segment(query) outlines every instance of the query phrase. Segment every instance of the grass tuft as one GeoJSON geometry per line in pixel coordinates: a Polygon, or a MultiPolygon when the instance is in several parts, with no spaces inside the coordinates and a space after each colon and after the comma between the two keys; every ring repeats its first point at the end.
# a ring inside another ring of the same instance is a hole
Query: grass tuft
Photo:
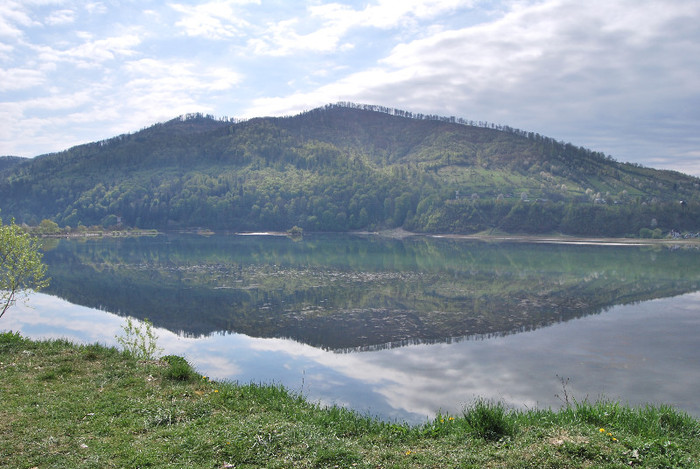
{"type": "Polygon", "coordinates": [[[515,419],[511,417],[504,404],[497,402],[493,402],[481,399],[477,399],[473,405],[465,409],[463,413],[465,426],[475,435],[486,440],[494,441],[513,436],[516,430],[515,419]]]}
{"type": "Polygon", "coordinates": [[[163,374],[165,378],[175,381],[181,381],[188,382],[197,380],[199,376],[185,359],[178,356],[171,355],[162,357],[162,361],[166,363],[167,365],[163,374]]]}

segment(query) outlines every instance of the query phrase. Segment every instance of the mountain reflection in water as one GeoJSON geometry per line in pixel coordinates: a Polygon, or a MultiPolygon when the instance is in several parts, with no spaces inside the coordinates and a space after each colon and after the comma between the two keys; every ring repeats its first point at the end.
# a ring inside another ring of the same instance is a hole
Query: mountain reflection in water
{"type": "Polygon", "coordinates": [[[410,344],[452,342],[470,338],[511,334],[601,312],[613,306],[693,292],[700,289],[700,250],[660,247],[530,244],[416,237],[400,240],[368,236],[334,235],[311,235],[298,242],[285,237],[216,235],[208,237],[192,235],[163,235],[152,238],[132,238],[89,240],[60,240],[48,244],[45,258],[52,281],[48,292],[78,304],[152,321],[156,325],[186,336],[201,336],[219,332],[234,332],[262,338],[290,338],[308,345],[334,351],[376,350],[410,344]]]}

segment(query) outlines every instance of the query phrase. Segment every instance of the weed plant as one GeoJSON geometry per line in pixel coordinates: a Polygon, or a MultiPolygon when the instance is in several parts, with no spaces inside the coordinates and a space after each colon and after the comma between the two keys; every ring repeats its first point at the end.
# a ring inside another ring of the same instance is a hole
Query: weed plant
{"type": "Polygon", "coordinates": [[[153,328],[152,324],[147,318],[140,323],[129,317],[122,326],[122,334],[115,336],[116,341],[121,345],[124,351],[131,354],[139,360],[154,360],[162,350],[158,347],[157,342],[158,337],[153,328]]]}
{"type": "Polygon", "coordinates": [[[278,385],[218,383],[198,374],[183,358],[169,355],[159,360],[143,361],[132,352],[94,345],[82,346],[59,340],[34,342],[10,332],[0,334],[0,467],[86,467],[338,468],[632,468],[698,468],[700,459],[700,421],[668,406],[628,407],[612,401],[574,402],[560,410],[537,409],[519,412],[500,403],[478,400],[469,405],[460,416],[440,415],[420,426],[383,421],[342,408],[318,406],[278,385]]]}

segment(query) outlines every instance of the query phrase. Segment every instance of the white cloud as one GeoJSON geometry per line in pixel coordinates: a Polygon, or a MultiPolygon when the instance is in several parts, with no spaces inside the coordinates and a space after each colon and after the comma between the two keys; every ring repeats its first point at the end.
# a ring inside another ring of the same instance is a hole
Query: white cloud
{"type": "Polygon", "coordinates": [[[57,10],[59,11],[54,11],[46,18],[45,22],[49,25],[64,25],[73,23],[75,20],[75,12],[71,10],[57,10]]]}
{"type": "Polygon", "coordinates": [[[135,49],[141,42],[139,35],[132,33],[107,38],[103,39],[91,40],[91,35],[87,33],[81,36],[85,41],[81,44],[63,49],[58,49],[52,46],[41,45],[32,47],[39,53],[38,57],[45,62],[67,61],[82,67],[93,67],[103,62],[114,60],[118,58],[129,57],[137,53],[135,49]]]}
{"type": "MultiPolygon", "coordinates": [[[[33,156],[51,151],[58,151],[91,140],[79,136],[86,126],[94,126],[109,119],[114,119],[120,117],[103,112],[99,109],[89,109],[85,103],[92,103],[93,95],[83,96],[77,95],[68,97],[56,96],[51,96],[33,99],[25,102],[9,103],[0,103],[0,120],[3,124],[0,128],[0,146],[3,150],[1,154],[10,154],[24,156],[33,156]],[[31,142],[31,149],[38,149],[29,153],[26,146],[20,146],[16,142],[31,142]]],[[[103,139],[115,134],[104,134],[103,139]]]]}
{"type": "Polygon", "coordinates": [[[108,9],[103,2],[88,2],[85,6],[86,11],[92,15],[96,15],[108,13],[108,9]]]}
{"type": "Polygon", "coordinates": [[[137,61],[127,62],[125,68],[133,78],[127,84],[133,91],[146,90],[151,92],[196,91],[220,91],[230,89],[241,81],[241,75],[225,67],[205,67],[200,69],[196,63],[182,61],[178,62],[162,61],[151,59],[143,59],[137,61]]]}
{"type": "Polygon", "coordinates": [[[62,51],[41,46],[41,66],[48,69],[59,64],[52,79],[39,69],[20,69],[0,70],[0,92],[26,86],[44,85],[41,91],[30,97],[0,104],[0,142],[1,154],[26,154],[33,155],[66,148],[79,143],[96,140],[131,131],[189,112],[216,112],[214,105],[205,103],[214,95],[228,91],[241,81],[242,76],[228,67],[213,65],[203,65],[187,60],[171,60],[139,59],[121,63],[120,58],[136,54],[131,45],[138,45],[138,37],[124,36],[96,40],[88,35],[82,46],[70,48],[62,51]],[[100,49],[101,53],[92,58],[94,64],[100,67],[76,76],[70,65],[83,66],[90,57],[90,50],[100,49]],[[39,149],[28,151],[17,142],[31,142],[30,147],[39,149]],[[54,78],[57,73],[66,73],[66,81],[59,81],[54,78]],[[119,63],[117,69],[110,62],[119,63]],[[82,86],[73,88],[78,82],[82,86]]]}
{"type": "Polygon", "coordinates": [[[14,47],[8,44],[0,43],[0,59],[7,59],[10,57],[10,53],[14,50],[14,47]]]}
{"type": "MultiPolygon", "coordinates": [[[[271,26],[262,34],[248,41],[248,45],[255,54],[278,56],[286,56],[301,51],[308,51],[326,53],[338,50],[342,31],[338,28],[331,26],[325,27],[308,34],[300,34],[296,32],[298,20],[293,19],[279,22],[271,26]]],[[[345,44],[340,47],[345,50],[353,48],[351,44],[345,44]]]]}
{"type": "Polygon", "coordinates": [[[249,23],[241,18],[236,6],[252,3],[259,4],[260,0],[216,0],[194,6],[179,4],[169,4],[171,8],[182,14],[182,19],[175,25],[182,28],[188,36],[203,37],[211,39],[224,39],[242,35],[242,30],[249,27],[249,23]]]}
{"type": "Polygon", "coordinates": [[[325,53],[354,49],[354,44],[342,41],[350,30],[357,28],[374,28],[387,29],[399,27],[417,20],[435,17],[455,9],[468,7],[472,3],[462,0],[381,0],[373,5],[367,5],[363,10],[356,10],[346,5],[333,3],[309,6],[307,18],[297,17],[268,24],[266,28],[249,40],[248,44],[254,53],[275,56],[286,56],[302,51],[308,51],[325,53]],[[320,26],[316,26],[316,22],[320,22],[320,26]],[[309,30],[311,32],[299,32],[309,30]]]}
{"type": "Polygon", "coordinates": [[[21,2],[7,0],[0,5],[0,37],[20,38],[23,34],[22,28],[38,23],[32,20],[25,7],[21,2]]]}
{"type": "Polygon", "coordinates": [[[34,87],[43,84],[46,79],[45,74],[38,70],[19,68],[12,69],[0,69],[0,92],[22,90],[34,87]]]}
{"type": "Polygon", "coordinates": [[[321,18],[329,23],[340,27],[341,32],[353,27],[373,27],[386,29],[400,26],[405,23],[418,19],[433,18],[459,8],[468,8],[472,7],[473,2],[461,0],[380,0],[375,4],[369,4],[362,10],[355,10],[342,4],[334,3],[309,7],[311,15],[321,18]]]}
{"type": "Polygon", "coordinates": [[[39,109],[43,111],[56,111],[75,110],[75,109],[93,102],[95,97],[93,90],[81,90],[74,93],[68,94],[57,91],[50,95],[43,97],[38,97],[25,101],[21,103],[22,112],[25,113],[34,109],[39,109]]]}
{"type": "MultiPolygon", "coordinates": [[[[216,112],[215,103],[210,96],[228,91],[237,85],[241,79],[240,74],[226,67],[204,66],[192,62],[171,60],[141,59],[125,63],[123,69],[127,77],[116,92],[104,91],[101,96],[102,106],[90,112],[98,113],[112,125],[109,129],[114,135],[135,130],[154,123],[163,121],[188,112],[216,112]]],[[[105,128],[104,138],[110,137],[105,128]]]]}
{"type": "Polygon", "coordinates": [[[364,102],[363,97],[367,97],[367,91],[378,83],[390,83],[397,80],[392,78],[392,74],[380,68],[351,74],[346,78],[327,85],[322,86],[310,92],[300,92],[284,97],[265,97],[253,99],[249,108],[245,110],[244,116],[249,117],[260,116],[291,115],[330,103],[347,100],[360,102],[364,102]]]}

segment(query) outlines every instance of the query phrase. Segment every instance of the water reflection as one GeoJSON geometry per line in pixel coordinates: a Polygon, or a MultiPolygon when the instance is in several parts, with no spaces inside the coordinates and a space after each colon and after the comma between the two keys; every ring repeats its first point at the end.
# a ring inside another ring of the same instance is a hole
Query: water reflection
{"type": "Polygon", "coordinates": [[[671,251],[665,248],[533,245],[422,238],[393,240],[336,235],[307,237],[299,243],[283,237],[247,236],[170,236],[78,242],[61,240],[46,253],[52,283],[49,292],[75,303],[142,318],[148,317],[154,324],[186,336],[197,337],[219,332],[235,332],[254,337],[287,338],[332,351],[375,351],[409,345],[449,342],[529,331],[560,322],[599,313],[615,305],[678,295],[700,289],[700,252],[696,250],[671,251]]]}
{"type": "MultiPolygon", "coordinates": [[[[498,399],[519,407],[558,407],[563,403],[554,396],[562,393],[559,377],[569,378],[568,393],[578,399],[595,399],[602,395],[634,404],[667,402],[700,417],[700,407],[695,390],[700,379],[700,355],[696,339],[700,326],[700,293],[611,308],[603,313],[520,334],[454,343],[425,344],[361,353],[339,354],[287,339],[249,337],[245,335],[223,333],[197,339],[177,335],[165,329],[157,329],[164,352],[183,355],[202,373],[215,378],[244,382],[277,382],[318,402],[339,404],[385,418],[421,422],[439,411],[455,413],[477,396],[498,399]]],[[[20,305],[3,317],[3,327],[33,337],[64,337],[75,341],[113,345],[123,320],[118,316],[99,310],[77,306],[55,297],[39,294],[32,297],[29,307],[20,305]]]]}
{"type": "Polygon", "coordinates": [[[50,266],[51,292],[32,296],[29,308],[19,305],[3,317],[1,326],[34,337],[62,337],[81,342],[114,345],[125,314],[154,321],[165,353],[184,355],[203,375],[243,382],[278,382],[318,402],[340,404],[387,418],[420,422],[439,411],[455,413],[477,396],[500,399],[517,406],[559,407],[560,378],[569,379],[568,392],[579,400],[603,395],[632,403],[671,403],[700,417],[695,388],[700,379],[700,350],[696,347],[700,324],[700,253],[696,250],[670,250],[665,248],[533,245],[420,238],[403,241],[345,236],[314,236],[297,243],[286,238],[218,236],[160,236],[156,238],[53,242],[45,257],[50,266]]]}

